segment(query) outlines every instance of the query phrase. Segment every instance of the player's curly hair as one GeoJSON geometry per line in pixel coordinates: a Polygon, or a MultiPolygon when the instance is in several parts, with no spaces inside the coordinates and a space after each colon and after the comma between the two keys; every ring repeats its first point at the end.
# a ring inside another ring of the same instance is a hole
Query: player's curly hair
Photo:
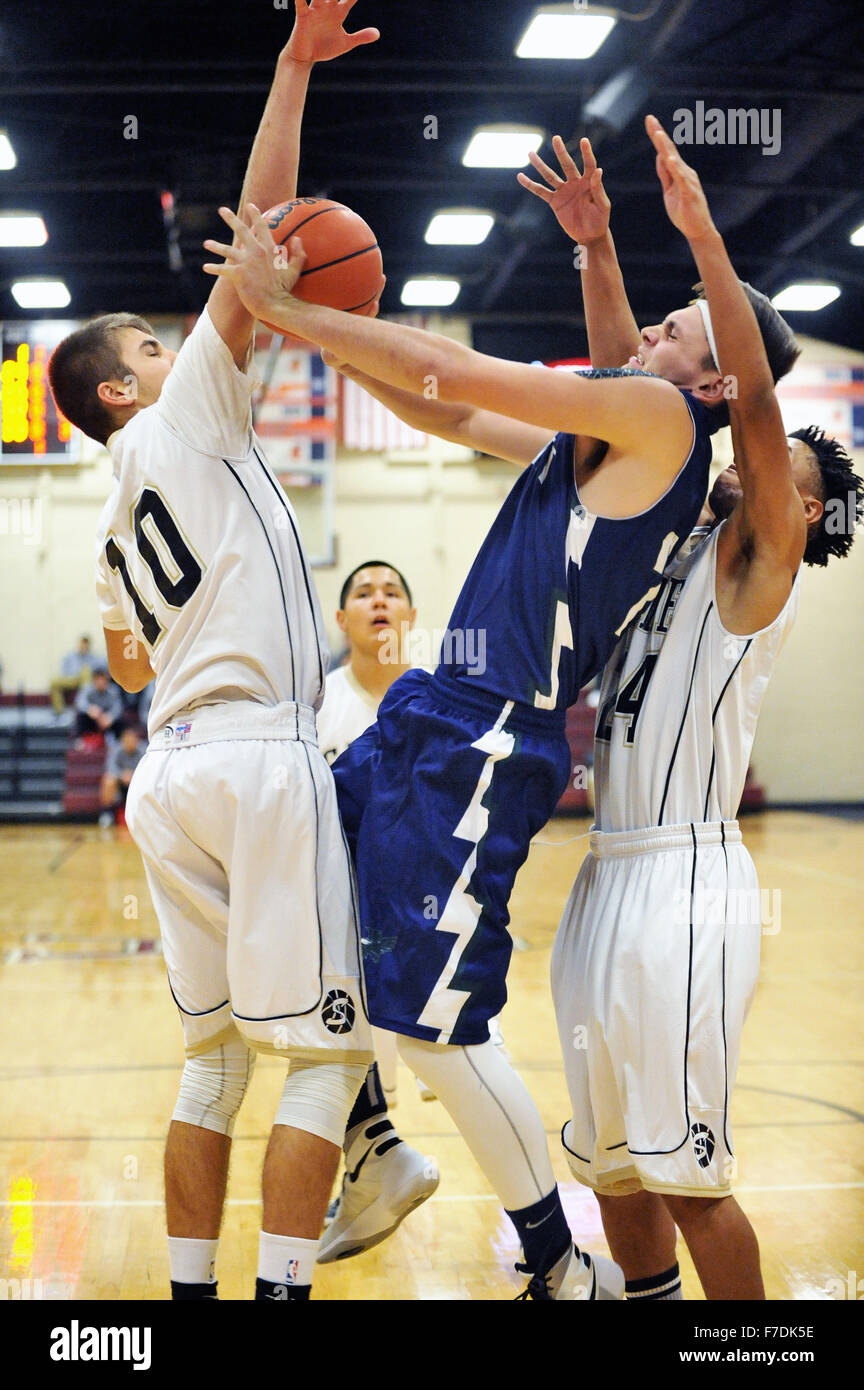
{"type": "Polygon", "coordinates": [[[98,397],[97,388],[102,381],[121,380],[128,374],[129,369],[120,356],[117,334],[120,329],[132,327],[153,337],[153,331],[147,320],[129,313],[112,313],[95,318],[63,339],[53,352],[48,364],[48,378],[53,397],[59,411],[89,437],[104,445],[118,425],[110,410],[98,397]]]}
{"type": "Polygon", "coordinates": [[[815,457],[814,476],[823,506],[821,518],[808,528],[808,538],[803,560],[808,565],[826,566],[831,556],[843,557],[849,553],[857,528],[864,523],[864,480],[854,472],[851,459],[838,442],[817,426],[811,425],[793,431],[789,437],[800,440],[807,445],[815,457]]]}

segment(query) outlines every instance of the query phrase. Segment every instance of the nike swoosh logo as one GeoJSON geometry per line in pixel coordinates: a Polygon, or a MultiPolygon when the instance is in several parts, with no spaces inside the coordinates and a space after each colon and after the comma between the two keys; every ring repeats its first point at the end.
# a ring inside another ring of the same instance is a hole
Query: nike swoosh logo
{"type": "Polygon", "coordinates": [[[367,1158],[376,1145],[374,1143],[369,1146],[352,1172],[347,1175],[350,1182],[356,1182],[360,1172],[367,1158]]]}
{"type": "Polygon", "coordinates": [[[526,1222],[526,1229],[535,1229],[546,1222],[554,1213],[550,1211],[546,1217],[535,1223],[526,1222]]]}

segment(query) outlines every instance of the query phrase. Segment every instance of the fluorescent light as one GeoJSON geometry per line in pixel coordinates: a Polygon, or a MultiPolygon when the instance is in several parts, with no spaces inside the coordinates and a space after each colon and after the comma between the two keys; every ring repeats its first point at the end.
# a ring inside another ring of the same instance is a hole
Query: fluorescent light
{"type": "Polygon", "coordinates": [[[14,150],[7,134],[4,130],[0,130],[0,170],[6,170],[15,168],[17,164],[17,159],[14,150]]]}
{"type": "Polygon", "coordinates": [[[11,287],[13,296],[19,306],[25,309],[46,308],[64,308],[71,302],[71,296],[64,282],[58,280],[42,279],[29,279],[14,282],[11,287]]]}
{"type": "Polygon", "coordinates": [[[45,244],[48,237],[43,219],[37,214],[17,212],[1,212],[0,217],[0,247],[37,247],[45,244]]]}
{"type": "Polygon", "coordinates": [[[446,307],[454,303],[459,294],[461,287],[461,281],[439,277],[419,277],[406,281],[402,290],[401,300],[404,305],[415,307],[446,307]]]}
{"type": "Polygon", "coordinates": [[[515,50],[518,58],[583,60],[592,57],[601,46],[617,22],[613,15],[601,13],[574,13],[573,5],[551,5],[537,9],[515,50]]]}
{"type": "Polygon", "coordinates": [[[483,211],[467,209],[447,209],[439,212],[433,216],[426,230],[425,240],[428,244],[443,245],[478,245],[485,241],[494,223],[494,215],[483,211]]]}
{"type": "Polygon", "coordinates": [[[839,298],[840,290],[836,285],[824,283],[796,283],[789,286],[772,298],[772,303],[780,312],[795,311],[818,311],[839,298]]]}
{"type": "Polygon", "coordinates": [[[520,168],[528,163],[528,153],[539,150],[543,142],[545,132],[530,127],[505,125],[479,127],[475,132],[463,156],[463,166],[471,167],[520,168]]]}
{"type": "Polygon", "coordinates": [[[864,246],[864,223],[851,233],[850,240],[851,244],[858,246],[864,246]]]}

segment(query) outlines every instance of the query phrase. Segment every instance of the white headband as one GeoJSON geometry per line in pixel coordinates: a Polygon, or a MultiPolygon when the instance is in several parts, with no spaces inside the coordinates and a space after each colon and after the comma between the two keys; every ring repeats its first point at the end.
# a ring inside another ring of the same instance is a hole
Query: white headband
{"type": "Polygon", "coordinates": [[[718,372],[720,371],[716,344],[713,329],[709,306],[707,300],[703,298],[698,298],[695,302],[702,316],[704,326],[706,335],[712,355],[713,363],[718,372]]]}

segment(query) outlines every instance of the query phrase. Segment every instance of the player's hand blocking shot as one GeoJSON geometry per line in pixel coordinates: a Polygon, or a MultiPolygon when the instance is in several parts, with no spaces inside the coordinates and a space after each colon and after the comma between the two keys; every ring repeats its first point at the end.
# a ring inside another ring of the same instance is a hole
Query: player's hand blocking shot
{"type": "MultiPolygon", "coordinates": [[[[179,354],[164,348],[145,321],[128,313],[100,317],[61,342],[50,362],[50,383],[62,412],[110,452],[115,482],[99,527],[97,587],[113,676],[131,691],[156,672],[147,752],[133,778],[127,802],[128,825],[141,852],[161,931],[168,979],[183,1025],[187,1058],[166,1148],[166,1207],[173,1297],[186,1300],[216,1298],[215,1263],[233,1127],[258,1051],[285,1057],[291,1063],[264,1162],[257,1298],[274,1301],[307,1299],[348,1115],[373,1056],[363,990],[353,883],[330,770],[317,745],[315,721],[328,661],[323,623],[294,513],[252,430],[250,359],[254,320],[229,283],[220,280],[179,354]]],[[[297,0],[295,29],[281,55],[248,166],[243,195],[267,207],[295,196],[301,121],[311,66],[376,40],[377,29],[348,35],[342,27],[356,1],[297,0]]]]}
{"type": "MultiPolygon", "coordinates": [[[[713,371],[735,386],[728,398],[736,463],[719,475],[687,547],[667,567],[657,594],[627,628],[604,671],[595,737],[596,829],[558,930],[552,961],[553,993],[573,1113],[562,1135],[571,1170],[598,1195],[610,1249],[627,1274],[627,1297],[637,1301],[681,1299],[675,1228],[681,1229],[708,1299],[764,1299],[756,1235],[731,1193],[736,1167],[729,1113],[744,1023],[757,985],[762,925],[758,879],[735,819],[765,688],[797,612],[800,566],[847,554],[852,537],[826,528],[833,498],[853,495],[862,514],[862,484],[839,445],[811,427],[786,438],[774,389],[777,353],[795,360],[795,339],[766,301],[736,278],[697,177],[654,117],[646,118],[669,219],[688,238],[705,294],[690,308],[701,317],[713,371]],[[571,1046],[575,1026],[587,1030],[587,1048],[571,1046]]],[[[619,273],[589,258],[582,271],[590,342],[609,329],[594,317],[602,299],[593,280],[619,287],[609,309],[619,326],[630,316],[619,273]]],[[[660,338],[643,330],[641,352],[653,363],[660,338]]]]}

